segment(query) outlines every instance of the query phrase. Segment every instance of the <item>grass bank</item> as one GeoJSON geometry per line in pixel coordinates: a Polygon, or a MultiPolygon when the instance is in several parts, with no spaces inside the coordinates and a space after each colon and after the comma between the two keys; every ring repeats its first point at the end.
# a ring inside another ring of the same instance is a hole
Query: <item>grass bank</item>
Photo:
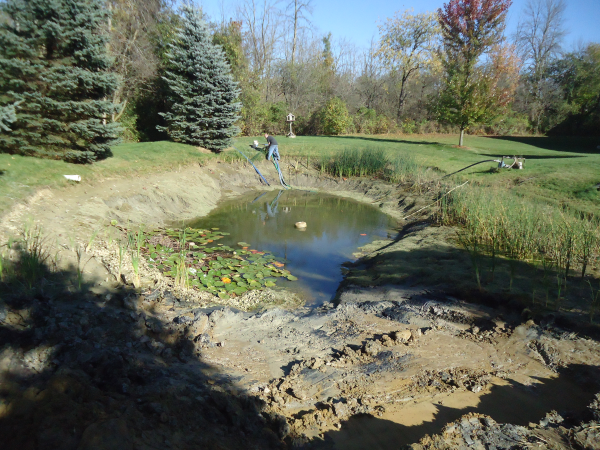
{"type": "Polygon", "coordinates": [[[64,175],[81,175],[83,184],[89,184],[99,180],[114,177],[126,177],[144,174],[167,171],[191,164],[206,161],[214,156],[200,152],[196,147],[169,142],[154,142],[148,143],[123,144],[113,148],[113,156],[107,159],[91,165],[81,165],[52,160],[14,155],[0,154],[0,216],[14,204],[25,199],[39,189],[46,187],[54,188],[67,186],[73,182],[65,179],[64,175]]]}
{"type": "MultiPolygon", "coordinates": [[[[357,135],[353,136],[300,136],[295,139],[279,138],[280,152],[284,158],[290,158],[316,168],[323,159],[341,152],[365,148],[382,150],[392,159],[410,156],[420,165],[442,175],[451,173],[475,162],[500,156],[518,155],[526,158],[525,170],[503,171],[499,173],[489,172],[495,163],[481,164],[451,177],[450,181],[464,181],[468,179],[473,183],[505,190],[509,194],[575,210],[600,215],[600,193],[592,187],[600,182],[600,155],[598,138],[575,138],[513,137],[495,138],[466,136],[464,148],[457,148],[455,135],[400,135],[368,136],[357,135]]],[[[196,147],[169,142],[121,144],[113,149],[113,157],[89,166],[85,166],[56,161],[0,154],[0,211],[6,211],[12,204],[25,198],[40,188],[66,186],[70,183],[62,176],[68,174],[80,174],[84,183],[111,177],[119,177],[170,170],[185,165],[208,160],[216,156],[201,153],[196,147]]],[[[263,137],[245,137],[236,139],[236,146],[251,155],[257,153],[247,147],[254,140],[264,141],[263,137]]],[[[225,160],[238,159],[238,153],[232,149],[219,156],[225,160]]]]}

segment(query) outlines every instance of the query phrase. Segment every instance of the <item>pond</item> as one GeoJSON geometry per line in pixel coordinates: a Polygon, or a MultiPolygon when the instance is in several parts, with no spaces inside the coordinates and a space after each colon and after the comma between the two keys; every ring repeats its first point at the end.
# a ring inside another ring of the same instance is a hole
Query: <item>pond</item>
{"type": "Polygon", "coordinates": [[[298,277],[297,281],[278,281],[277,285],[301,294],[309,305],[317,306],[333,297],[343,277],[341,264],[355,259],[352,254],[361,246],[378,239],[394,236],[395,221],[374,206],[335,196],[304,191],[288,190],[282,191],[255,192],[233,199],[224,201],[208,215],[188,223],[193,228],[218,228],[231,234],[218,242],[234,247],[240,241],[249,243],[251,249],[272,252],[277,259],[285,262],[285,267],[298,277]],[[296,229],[294,224],[300,221],[308,223],[305,230],[296,229]]]}

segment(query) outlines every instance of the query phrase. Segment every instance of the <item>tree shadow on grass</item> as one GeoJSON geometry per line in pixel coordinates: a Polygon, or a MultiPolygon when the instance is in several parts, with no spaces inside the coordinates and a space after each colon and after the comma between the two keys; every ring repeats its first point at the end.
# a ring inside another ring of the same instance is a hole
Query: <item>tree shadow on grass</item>
{"type": "Polygon", "coordinates": [[[282,448],[280,429],[286,420],[267,411],[262,400],[250,395],[236,393],[235,383],[203,360],[200,345],[212,345],[209,335],[195,336],[210,319],[203,311],[166,294],[161,302],[171,301],[170,311],[176,318],[169,321],[132,289],[126,287],[110,296],[97,296],[88,291],[85,285],[75,290],[72,280],[76,279],[75,268],[53,273],[45,266],[33,288],[24,290],[22,280],[13,278],[0,284],[0,431],[3,449],[54,449],[58,450],[117,449],[282,448]]]}
{"type": "MultiPolygon", "coordinates": [[[[581,155],[524,155],[518,154],[518,156],[526,159],[527,160],[539,160],[562,159],[568,159],[581,158],[585,158],[585,156],[581,155]]],[[[511,164],[513,160],[509,159],[504,162],[509,164],[511,164]]],[[[487,154],[479,153],[482,157],[489,156],[491,155],[487,154]]]]}
{"type": "Polygon", "coordinates": [[[429,145],[443,147],[449,145],[438,142],[430,141],[414,141],[399,139],[390,139],[370,137],[354,136],[334,136],[324,135],[317,137],[328,138],[340,139],[359,140],[368,141],[381,143],[382,142],[397,144],[420,145],[429,145]]]}
{"type": "Polygon", "coordinates": [[[600,142],[597,137],[570,137],[566,136],[554,137],[524,136],[486,136],[487,138],[509,141],[522,144],[526,144],[546,150],[579,153],[600,154],[600,150],[597,147],[600,142]]]}
{"type": "MultiPolygon", "coordinates": [[[[487,415],[498,423],[508,423],[526,427],[530,422],[537,423],[549,412],[555,410],[565,419],[567,425],[576,425],[582,420],[591,420],[592,418],[587,406],[591,403],[598,388],[598,376],[600,372],[598,367],[579,365],[573,365],[559,370],[556,378],[538,378],[536,383],[529,386],[510,379],[506,385],[493,385],[488,393],[476,398],[475,394],[469,394],[471,404],[477,400],[476,406],[454,407],[431,403],[422,407],[406,404],[405,418],[410,415],[413,420],[421,414],[423,423],[410,426],[368,415],[355,416],[343,423],[341,430],[326,432],[324,440],[313,448],[331,448],[348,450],[368,448],[375,450],[388,450],[401,448],[405,445],[417,442],[425,436],[441,433],[447,424],[461,418],[464,414],[475,413],[487,415]]],[[[509,445],[501,448],[512,448],[510,430],[504,437],[509,445]]],[[[502,440],[502,433],[507,431],[498,428],[496,438],[502,440]]],[[[446,398],[446,402],[451,403],[451,398],[446,398]]]]}

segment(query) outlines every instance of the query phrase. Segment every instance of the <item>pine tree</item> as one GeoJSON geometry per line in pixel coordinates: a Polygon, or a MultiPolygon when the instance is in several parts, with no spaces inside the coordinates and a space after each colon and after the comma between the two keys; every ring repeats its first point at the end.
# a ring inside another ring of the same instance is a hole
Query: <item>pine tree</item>
{"type": "Polygon", "coordinates": [[[0,4],[1,11],[7,19],[0,27],[0,108],[19,102],[15,121],[10,127],[11,131],[0,130],[0,152],[51,158],[80,163],[88,163],[111,155],[110,146],[118,142],[119,125],[110,121],[111,114],[121,108],[107,100],[119,84],[116,76],[108,72],[111,62],[106,50],[108,13],[102,0],[9,0],[0,4]]]}
{"type": "Polygon", "coordinates": [[[167,123],[166,127],[158,126],[159,131],[166,131],[174,141],[200,146],[215,151],[219,151],[230,146],[232,137],[239,133],[239,128],[233,124],[239,119],[238,113],[242,105],[237,101],[240,91],[233,79],[230,66],[222,49],[214,44],[207,25],[199,13],[192,8],[185,7],[182,25],[175,40],[170,44],[169,59],[170,68],[164,78],[170,89],[170,111],[162,114],[167,123]]]}
{"type": "Polygon", "coordinates": [[[11,131],[10,126],[12,123],[16,121],[16,112],[15,105],[7,105],[9,106],[0,107],[0,131],[6,132],[11,131]]]}

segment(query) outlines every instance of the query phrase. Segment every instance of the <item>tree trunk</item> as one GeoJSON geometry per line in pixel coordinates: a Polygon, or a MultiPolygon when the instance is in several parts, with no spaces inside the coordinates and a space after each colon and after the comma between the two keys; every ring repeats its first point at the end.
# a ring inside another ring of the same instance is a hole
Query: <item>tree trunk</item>
{"type": "Polygon", "coordinates": [[[297,0],[295,0],[294,3],[294,23],[293,36],[292,53],[291,58],[292,68],[294,64],[296,45],[297,38],[298,16],[298,9],[297,0]]]}
{"type": "Polygon", "coordinates": [[[465,130],[461,126],[460,131],[459,146],[462,147],[463,145],[464,132],[465,130]]]}

